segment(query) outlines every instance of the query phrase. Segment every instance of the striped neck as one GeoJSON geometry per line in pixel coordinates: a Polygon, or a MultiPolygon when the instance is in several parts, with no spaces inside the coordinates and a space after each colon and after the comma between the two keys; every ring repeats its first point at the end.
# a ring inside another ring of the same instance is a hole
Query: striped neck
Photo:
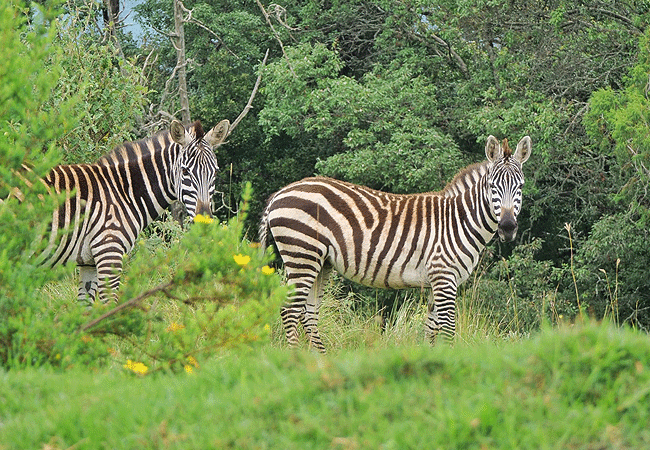
{"type": "Polygon", "coordinates": [[[182,151],[182,147],[171,139],[170,131],[163,131],[151,137],[134,142],[129,142],[117,147],[111,152],[98,160],[97,164],[111,168],[121,175],[120,180],[127,192],[140,203],[146,205],[148,216],[145,225],[154,220],[177,199],[176,186],[180,178],[179,174],[180,158],[182,151]]]}
{"type": "Polygon", "coordinates": [[[482,237],[483,245],[486,245],[494,236],[497,230],[498,221],[493,209],[488,177],[491,167],[491,163],[487,161],[469,166],[456,175],[452,181],[441,191],[441,195],[448,198],[456,199],[465,205],[469,213],[465,219],[472,222],[471,228],[482,237]]]}

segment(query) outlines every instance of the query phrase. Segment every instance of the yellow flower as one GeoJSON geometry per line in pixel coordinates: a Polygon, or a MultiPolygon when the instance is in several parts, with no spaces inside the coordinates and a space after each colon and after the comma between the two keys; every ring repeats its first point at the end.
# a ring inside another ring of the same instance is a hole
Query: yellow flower
{"type": "Polygon", "coordinates": [[[199,365],[197,360],[192,356],[188,356],[187,359],[187,360],[191,366],[193,366],[197,368],[199,368],[199,365]]]}
{"type": "Polygon", "coordinates": [[[194,371],[192,366],[190,365],[185,365],[184,367],[185,371],[189,374],[192,374],[194,371]]]}
{"type": "Polygon", "coordinates": [[[250,256],[246,255],[238,254],[233,256],[235,262],[239,265],[243,267],[247,265],[250,261],[251,260],[250,256]]]}
{"type": "Polygon", "coordinates": [[[166,329],[166,331],[171,332],[175,332],[179,330],[183,329],[186,327],[182,324],[176,323],[177,322],[172,322],[166,329]]]}
{"type": "Polygon", "coordinates": [[[269,324],[265,324],[263,328],[266,332],[270,332],[271,330],[271,328],[269,324]]]}
{"type": "Polygon", "coordinates": [[[200,214],[198,214],[193,218],[194,223],[203,223],[210,224],[214,222],[214,218],[213,220],[211,217],[200,214]]]}
{"type": "Polygon", "coordinates": [[[264,265],[261,270],[263,274],[268,275],[270,275],[274,273],[275,269],[267,265],[264,265]]]}
{"type": "Polygon", "coordinates": [[[123,367],[129,370],[130,370],[139,375],[143,375],[147,373],[148,369],[148,367],[147,366],[140,362],[136,362],[131,360],[127,360],[127,363],[123,367]]]}

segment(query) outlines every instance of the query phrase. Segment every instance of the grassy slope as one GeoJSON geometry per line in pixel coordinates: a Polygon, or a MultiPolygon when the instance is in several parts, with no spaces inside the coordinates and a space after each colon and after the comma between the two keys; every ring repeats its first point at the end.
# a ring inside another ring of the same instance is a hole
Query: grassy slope
{"type": "Polygon", "coordinates": [[[647,336],[603,326],[588,325],[546,331],[530,339],[510,343],[428,348],[424,346],[343,351],[323,357],[305,352],[270,348],[245,355],[226,356],[203,367],[193,374],[161,374],[139,378],[120,372],[91,373],[80,370],[61,374],[38,371],[0,373],[0,449],[99,449],[193,449],[216,448],[259,449],[271,448],[398,449],[416,448],[465,449],[631,449],[650,448],[650,341],[647,336]]]}

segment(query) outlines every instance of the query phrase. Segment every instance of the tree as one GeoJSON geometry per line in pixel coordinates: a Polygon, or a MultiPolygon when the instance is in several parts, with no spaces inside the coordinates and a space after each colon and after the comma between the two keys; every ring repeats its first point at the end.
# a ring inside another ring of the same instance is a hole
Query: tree
{"type": "Polygon", "coordinates": [[[0,6],[0,33],[4,45],[0,47],[3,63],[0,71],[3,87],[0,97],[0,134],[4,137],[0,143],[0,158],[3,162],[0,168],[0,244],[3,249],[3,256],[0,260],[0,365],[4,366],[10,361],[30,358],[40,343],[24,333],[26,324],[31,324],[42,310],[35,292],[37,287],[60,275],[60,271],[54,271],[35,266],[32,259],[47,243],[42,239],[56,199],[45,196],[41,201],[37,195],[45,192],[39,180],[59,158],[55,145],[56,139],[76,125],[79,117],[75,110],[76,100],[73,96],[58,103],[56,110],[41,107],[47,102],[56,86],[60,73],[61,53],[53,43],[56,35],[56,27],[53,21],[57,11],[44,8],[38,10],[39,20],[32,20],[30,9],[19,3],[3,2],[0,6]],[[33,169],[25,173],[22,168],[24,163],[33,169]]]}

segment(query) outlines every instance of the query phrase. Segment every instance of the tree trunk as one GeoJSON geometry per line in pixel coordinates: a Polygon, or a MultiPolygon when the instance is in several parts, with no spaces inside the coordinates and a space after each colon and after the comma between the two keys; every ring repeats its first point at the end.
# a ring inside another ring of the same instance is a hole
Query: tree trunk
{"type": "Polygon", "coordinates": [[[187,124],[190,122],[190,114],[188,94],[187,90],[186,69],[187,63],[185,49],[184,33],[183,14],[183,8],[180,0],[174,0],[174,10],[175,32],[176,41],[175,46],[177,54],[177,61],[179,90],[179,94],[181,121],[187,124]]]}

